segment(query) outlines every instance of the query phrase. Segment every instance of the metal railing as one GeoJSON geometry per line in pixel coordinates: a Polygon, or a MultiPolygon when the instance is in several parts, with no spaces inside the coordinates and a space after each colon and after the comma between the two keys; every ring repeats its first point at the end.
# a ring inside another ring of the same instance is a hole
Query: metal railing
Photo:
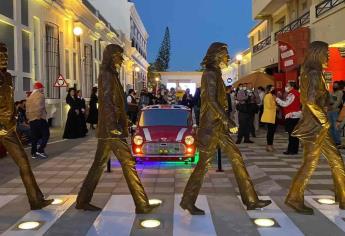
{"type": "Polygon", "coordinates": [[[320,16],[334,8],[339,5],[345,3],[345,0],[326,0],[316,5],[316,17],[320,17],[320,16]]]}
{"type": "Polygon", "coordinates": [[[259,43],[254,46],[253,47],[253,53],[256,53],[269,46],[270,44],[271,46],[271,36],[270,36],[265,39],[259,42],[259,43]]]}
{"type": "Polygon", "coordinates": [[[310,12],[308,11],[300,17],[293,21],[289,24],[284,27],[275,33],[275,39],[276,41],[279,34],[280,34],[289,32],[297,29],[310,22],[310,12]]]}

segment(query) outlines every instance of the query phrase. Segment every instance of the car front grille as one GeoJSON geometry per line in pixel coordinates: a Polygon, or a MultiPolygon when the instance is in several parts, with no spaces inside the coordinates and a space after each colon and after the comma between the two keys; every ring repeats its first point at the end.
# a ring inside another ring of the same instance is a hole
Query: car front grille
{"type": "Polygon", "coordinates": [[[147,143],[143,145],[142,150],[143,154],[150,155],[181,155],[185,154],[186,147],[185,146],[183,143],[147,143]]]}

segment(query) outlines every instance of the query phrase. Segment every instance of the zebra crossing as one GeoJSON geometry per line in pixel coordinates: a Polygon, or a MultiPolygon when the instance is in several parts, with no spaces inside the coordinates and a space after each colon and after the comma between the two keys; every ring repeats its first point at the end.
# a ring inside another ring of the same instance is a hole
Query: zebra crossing
{"type": "MultiPolygon", "coordinates": [[[[27,211],[24,215],[20,216],[7,225],[0,221],[0,234],[6,236],[73,235],[102,236],[152,235],[193,236],[240,235],[259,235],[263,236],[284,235],[294,236],[307,235],[325,235],[325,226],[330,235],[345,235],[345,211],[339,209],[337,204],[331,204],[332,196],[321,195],[305,196],[306,203],[314,208],[315,216],[302,216],[285,207],[283,203],[283,197],[275,196],[263,196],[259,198],[272,200],[272,204],[265,208],[247,212],[239,197],[227,196],[216,196],[200,195],[197,201],[197,206],[205,210],[206,216],[192,216],[187,212],[182,210],[179,206],[181,194],[175,195],[162,195],[154,197],[162,200],[162,205],[150,215],[135,215],[135,208],[130,195],[112,195],[106,200],[102,211],[97,213],[74,210],[76,195],[53,195],[48,197],[56,199],[55,204],[41,210],[33,211],[27,211]],[[147,219],[160,221],[158,228],[144,228],[140,223],[147,219]],[[34,229],[20,229],[19,225],[26,222],[38,222],[38,227],[34,229]],[[260,226],[255,224],[258,219],[273,222],[271,227],[260,226]],[[69,221],[69,228],[75,228],[74,232],[65,232],[63,225],[69,221]],[[325,199],[330,201],[329,205],[320,203],[320,199],[325,199]],[[231,199],[233,206],[229,207],[229,201],[223,201],[227,198],[231,199]],[[85,223],[82,216],[87,216],[90,220],[85,223]]],[[[0,195],[0,215],[14,201],[21,197],[23,204],[26,199],[19,195],[0,195]]]]}

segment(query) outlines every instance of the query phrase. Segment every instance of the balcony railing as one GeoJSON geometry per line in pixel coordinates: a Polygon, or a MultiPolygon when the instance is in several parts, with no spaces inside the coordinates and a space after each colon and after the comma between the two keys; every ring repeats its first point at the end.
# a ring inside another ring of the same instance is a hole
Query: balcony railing
{"type": "Polygon", "coordinates": [[[270,36],[265,39],[261,41],[253,47],[253,53],[256,53],[262,50],[270,45],[271,45],[271,36],[270,36]]]}
{"type": "Polygon", "coordinates": [[[304,14],[300,17],[284,27],[275,33],[275,40],[277,40],[278,35],[284,33],[290,32],[297,29],[310,22],[310,13],[308,10],[308,12],[304,14]]]}
{"type": "Polygon", "coordinates": [[[345,0],[326,0],[316,5],[316,17],[320,17],[320,16],[334,8],[339,5],[345,3],[345,0]]]}

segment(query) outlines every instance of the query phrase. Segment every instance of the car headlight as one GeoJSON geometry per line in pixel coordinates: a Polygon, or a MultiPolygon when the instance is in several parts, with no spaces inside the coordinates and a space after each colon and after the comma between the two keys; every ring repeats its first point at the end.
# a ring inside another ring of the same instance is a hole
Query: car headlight
{"type": "Polygon", "coordinates": [[[142,145],[144,140],[143,141],[143,137],[139,135],[135,135],[137,136],[134,136],[133,140],[134,144],[138,145],[142,145]]]}
{"type": "Polygon", "coordinates": [[[194,137],[190,135],[185,137],[185,142],[187,145],[191,145],[194,144],[195,139],[194,138],[194,137]]]}

